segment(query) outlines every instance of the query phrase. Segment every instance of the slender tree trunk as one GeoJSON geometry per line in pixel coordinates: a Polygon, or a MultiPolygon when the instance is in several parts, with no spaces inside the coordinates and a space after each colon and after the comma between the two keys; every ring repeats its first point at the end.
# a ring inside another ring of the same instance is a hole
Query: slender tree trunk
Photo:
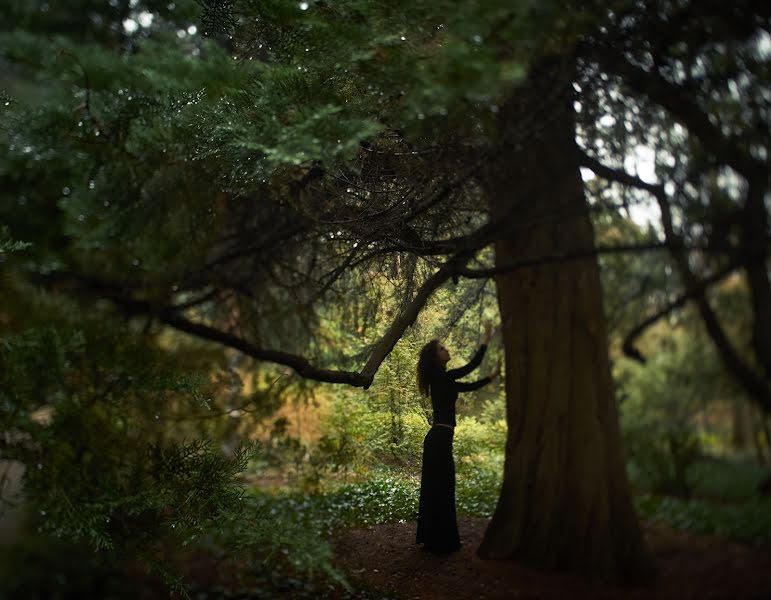
{"type": "MultiPolygon", "coordinates": [[[[756,409],[758,421],[758,425],[763,436],[765,452],[762,453],[761,463],[771,465],[771,430],[769,427],[769,417],[763,410],[756,406],[756,409]]],[[[758,433],[755,437],[759,437],[758,433]]]]}
{"type": "Polygon", "coordinates": [[[730,400],[732,408],[732,423],[731,442],[734,450],[741,452],[745,450],[748,445],[748,439],[753,433],[753,429],[750,419],[749,407],[744,399],[737,395],[730,400]]]}
{"type": "MultiPolygon", "coordinates": [[[[515,558],[544,567],[579,571],[615,581],[643,580],[652,575],[652,563],[643,542],[630,497],[623,458],[613,386],[610,373],[601,286],[596,259],[582,259],[520,270],[496,279],[506,355],[506,382],[508,431],[502,492],[478,554],[486,558],[515,558]]],[[[486,177],[493,218],[508,220],[509,234],[496,245],[496,262],[501,265],[513,259],[592,249],[594,240],[579,170],[570,74],[552,67],[537,72],[502,112],[500,130],[504,136],[502,157],[486,177]],[[531,132],[523,131],[523,123],[533,123],[531,132]]]]}

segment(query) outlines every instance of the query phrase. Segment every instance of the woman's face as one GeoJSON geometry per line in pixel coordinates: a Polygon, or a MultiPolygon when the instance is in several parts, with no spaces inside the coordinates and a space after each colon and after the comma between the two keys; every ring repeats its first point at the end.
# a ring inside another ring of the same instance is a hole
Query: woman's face
{"type": "Polygon", "coordinates": [[[450,354],[446,347],[440,342],[437,347],[437,354],[439,361],[440,365],[445,365],[450,359],[450,354]]]}

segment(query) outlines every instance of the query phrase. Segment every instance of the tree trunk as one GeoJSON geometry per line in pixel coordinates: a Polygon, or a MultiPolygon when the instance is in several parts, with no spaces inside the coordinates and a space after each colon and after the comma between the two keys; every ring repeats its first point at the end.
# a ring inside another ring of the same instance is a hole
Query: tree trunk
{"type": "MultiPolygon", "coordinates": [[[[625,469],[608,354],[606,328],[597,260],[591,258],[522,269],[496,278],[506,355],[507,437],[503,484],[498,504],[478,552],[483,558],[515,558],[547,568],[579,571],[615,581],[646,580],[652,573],[652,562],[644,544],[631,501],[625,469]]],[[[499,266],[516,259],[582,251],[593,247],[594,238],[579,170],[570,74],[552,67],[537,71],[501,112],[502,154],[486,178],[492,217],[507,224],[506,238],[496,244],[496,262],[499,266]],[[522,123],[534,123],[529,132],[524,132],[522,123]]]]}
{"type": "Polygon", "coordinates": [[[747,448],[748,444],[748,438],[753,435],[753,429],[750,419],[749,407],[745,399],[737,395],[730,400],[732,409],[732,420],[731,443],[734,450],[741,452],[747,448]]]}

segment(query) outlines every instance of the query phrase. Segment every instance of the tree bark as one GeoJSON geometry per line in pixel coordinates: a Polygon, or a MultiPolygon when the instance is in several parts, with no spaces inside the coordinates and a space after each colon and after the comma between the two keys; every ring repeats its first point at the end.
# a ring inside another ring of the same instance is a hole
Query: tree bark
{"type": "MultiPolygon", "coordinates": [[[[653,575],[652,562],[644,544],[631,501],[623,457],[613,385],[610,372],[600,278],[596,257],[527,268],[496,278],[506,354],[506,382],[508,431],[503,482],[498,504],[478,552],[484,558],[514,558],[546,568],[578,571],[614,581],[641,581],[653,575]]],[[[496,264],[503,264],[515,258],[590,250],[595,243],[583,190],[575,134],[571,77],[563,68],[539,68],[500,113],[503,150],[485,179],[493,219],[508,219],[508,235],[496,244],[496,264]],[[525,141],[521,123],[538,122],[525,141]]]]}

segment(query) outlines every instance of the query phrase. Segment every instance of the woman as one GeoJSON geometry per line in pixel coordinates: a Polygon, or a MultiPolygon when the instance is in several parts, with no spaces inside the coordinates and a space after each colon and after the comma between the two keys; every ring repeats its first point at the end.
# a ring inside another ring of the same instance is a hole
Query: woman
{"type": "Polygon", "coordinates": [[[500,371],[500,364],[492,375],[471,383],[456,381],[478,367],[482,360],[491,336],[491,327],[489,321],[485,325],[485,336],[482,344],[468,364],[457,369],[445,370],[450,357],[448,350],[437,340],[433,340],[424,346],[420,354],[417,368],[418,386],[424,397],[430,394],[433,408],[433,425],[425,436],[416,542],[434,553],[447,553],[457,551],[461,546],[456,518],[455,499],[455,473],[452,452],[452,442],[455,424],[455,404],[459,393],[479,389],[497,377],[500,371]]]}

